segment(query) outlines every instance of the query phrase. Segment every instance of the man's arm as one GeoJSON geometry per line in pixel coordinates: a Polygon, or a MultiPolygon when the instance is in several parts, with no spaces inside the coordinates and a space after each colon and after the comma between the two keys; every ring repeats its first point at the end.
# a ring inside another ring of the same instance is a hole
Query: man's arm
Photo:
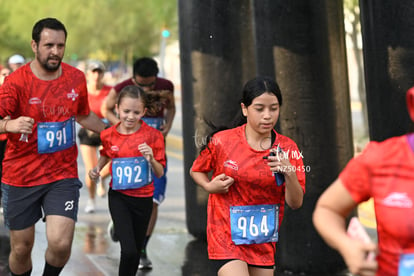
{"type": "Polygon", "coordinates": [[[10,133],[14,133],[31,134],[32,132],[33,126],[35,121],[31,118],[26,116],[21,116],[15,119],[11,120],[10,117],[11,116],[7,116],[1,120],[0,121],[0,134],[10,132],[10,133]]]}
{"type": "Polygon", "coordinates": [[[173,120],[175,116],[176,112],[175,101],[174,94],[172,91],[170,94],[170,98],[168,102],[168,106],[166,107],[165,118],[166,123],[161,131],[164,136],[165,137],[166,137],[170,130],[172,126],[173,120]]]}
{"type": "Polygon", "coordinates": [[[116,116],[114,110],[117,98],[117,93],[115,89],[111,87],[111,89],[107,96],[103,102],[101,109],[102,115],[109,120],[109,122],[113,125],[119,122],[119,120],[116,116]]]}
{"type": "Polygon", "coordinates": [[[97,133],[99,133],[106,128],[106,125],[105,124],[94,112],[90,111],[91,112],[87,115],[77,115],[76,120],[79,124],[80,124],[85,128],[93,131],[97,133]]]}

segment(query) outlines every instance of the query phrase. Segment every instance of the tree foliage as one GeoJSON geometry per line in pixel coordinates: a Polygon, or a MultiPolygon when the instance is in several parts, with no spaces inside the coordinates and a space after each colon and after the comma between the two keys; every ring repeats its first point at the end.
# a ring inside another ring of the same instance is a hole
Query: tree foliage
{"type": "Polygon", "coordinates": [[[0,62],[4,62],[7,57],[14,53],[20,53],[27,57],[33,56],[30,46],[32,28],[35,22],[44,17],[55,17],[64,23],[68,32],[67,45],[65,59],[75,59],[98,58],[105,61],[118,60],[129,63],[136,56],[156,55],[159,51],[162,28],[168,28],[173,36],[177,37],[177,3],[173,0],[143,0],[139,1],[121,0],[70,0],[0,0],[0,62]]]}

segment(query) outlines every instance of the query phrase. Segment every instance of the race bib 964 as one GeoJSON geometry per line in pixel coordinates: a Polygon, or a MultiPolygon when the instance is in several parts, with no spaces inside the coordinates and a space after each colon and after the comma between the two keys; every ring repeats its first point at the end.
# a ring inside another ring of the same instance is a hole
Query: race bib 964
{"type": "Polygon", "coordinates": [[[279,205],[252,205],[248,206],[234,206],[230,207],[231,230],[232,240],[236,245],[245,244],[257,244],[271,242],[276,242],[278,239],[278,227],[279,221],[278,217],[279,213],[279,205]]]}

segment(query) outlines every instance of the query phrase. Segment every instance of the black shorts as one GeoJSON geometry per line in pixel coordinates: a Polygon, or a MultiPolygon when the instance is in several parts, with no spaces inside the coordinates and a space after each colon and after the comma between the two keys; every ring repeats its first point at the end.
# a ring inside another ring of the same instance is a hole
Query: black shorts
{"type": "Polygon", "coordinates": [[[78,132],[78,134],[79,140],[81,145],[86,145],[93,146],[97,147],[101,145],[101,143],[100,134],[94,132],[84,128],[80,128],[78,132]]]}
{"type": "Polygon", "coordinates": [[[1,184],[2,192],[2,205],[4,209],[4,221],[6,226],[11,230],[20,230],[25,229],[35,224],[42,216],[53,215],[57,215],[67,217],[77,221],[78,206],[80,193],[79,190],[83,185],[78,178],[69,178],[42,185],[30,187],[20,187],[8,185],[3,183],[1,184]]]}

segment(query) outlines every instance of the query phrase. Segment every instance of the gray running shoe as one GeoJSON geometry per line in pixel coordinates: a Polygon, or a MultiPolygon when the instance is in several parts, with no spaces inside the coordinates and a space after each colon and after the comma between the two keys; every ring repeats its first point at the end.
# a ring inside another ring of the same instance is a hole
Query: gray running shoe
{"type": "Polygon", "coordinates": [[[152,268],[152,263],[151,261],[146,254],[145,254],[140,257],[139,268],[141,270],[151,270],[152,268]]]}

